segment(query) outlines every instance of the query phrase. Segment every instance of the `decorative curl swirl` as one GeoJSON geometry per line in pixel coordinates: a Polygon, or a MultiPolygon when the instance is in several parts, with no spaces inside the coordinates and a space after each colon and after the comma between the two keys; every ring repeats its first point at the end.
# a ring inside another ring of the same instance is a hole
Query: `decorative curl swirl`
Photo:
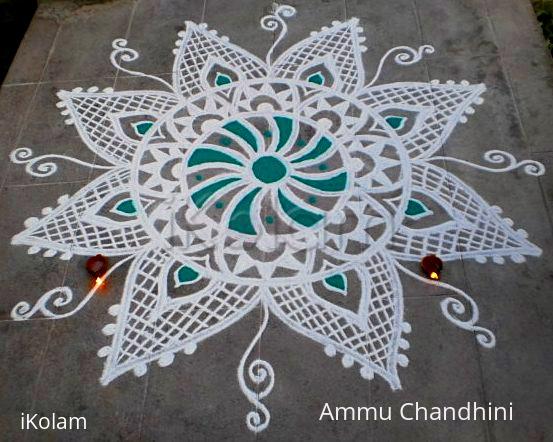
{"type": "Polygon", "coordinates": [[[26,164],[25,170],[29,175],[37,177],[47,177],[56,173],[58,169],[57,163],[51,162],[42,162],[53,159],[60,159],[68,161],[87,167],[94,169],[113,169],[115,166],[104,166],[93,164],[71,157],[63,155],[49,154],[32,158],[34,152],[29,148],[23,147],[13,150],[10,154],[10,160],[16,164],[26,164]]]}
{"type": "MultiPolygon", "coordinates": [[[[12,319],[17,320],[26,320],[30,319],[38,312],[42,313],[46,318],[53,319],[59,319],[68,317],[73,315],[82,309],[87,304],[91,297],[95,294],[99,287],[96,284],[79,303],[74,309],[64,313],[55,313],[47,306],[50,304],[57,308],[65,307],[73,301],[73,291],[68,287],[57,287],[43,294],[35,304],[34,306],[25,301],[20,302],[14,306],[11,312],[12,319]]],[[[103,279],[107,278],[110,274],[123,264],[130,260],[133,256],[131,255],[119,261],[114,265],[104,274],[103,279]]]]}
{"type": "Polygon", "coordinates": [[[499,150],[491,150],[484,153],[484,160],[490,163],[501,165],[506,164],[502,167],[498,168],[483,166],[464,160],[452,157],[444,156],[437,156],[427,159],[432,161],[437,160],[442,160],[466,165],[479,170],[498,173],[511,171],[522,168],[527,175],[536,177],[545,174],[545,167],[541,162],[534,160],[525,160],[519,161],[511,154],[505,151],[499,150]]]}
{"type": "Polygon", "coordinates": [[[120,64],[120,61],[127,62],[131,62],[137,60],[139,57],[139,53],[135,50],[127,47],[127,39],[119,38],[112,41],[112,46],[113,50],[110,55],[110,59],[113,66],[119,70],[128,74],[152,79],[162,84],[174,93],[175,91],[171,84],[159,77],[141,72],[128,69],[124,67],[120,64]]]}
{"type": "Polygon", "coordinates": [[[490,163],[501,164],[509,161],[508,165],[501,169],[497,169],[494,171],[508,171],[519,168],[523,168],[524,172],[528,175],[533,176],[542,176],[545,172],[545,166],[540,162],[533,160],[524,160],[517,162],[516,158],[511,154],[507,152],[499,150],[489,150],[484,155],[484,159],[490,163]]]}
{"type": "Polygon", "coordinates": [[[272,367],[268,362],[258,358],[251,362],[248,367],[247,372],[249,380],[258,386],[265,383],[265,387],[258,391],[256,391],[247,385],[245,377],[246,369],[245,370],[246,362],[254,347],[258,342],[268,323],[268,308],[265,303],[262,303],[263,309],[263,321],[258,331],[247,348],[242,357],[238,369],[238,378],[239,384],[243,392],[251,404],[255,406],[255,410],[251,410],[246,417],[246,424],[249,429],[256,433],[263,431],[269,425],[270,419],[270,413],[266,406],[260,401],[273,390],[275,375],[272,367]]]}
{"type": "Polygon", "coordinates": [[[406,268],[397,261],[395,263],[397,268],[406,274],[418,280],[427,284],[436,286],[450,290],[465,299],[470,306],[470,317],[467,319],[461,319],[460,316],[465,315],[468,310],[461,300],[451,297],[443,299],[440,304],[443,315],[452,323],[462,329],[475,332],[478,343],[484,347],[491,348],[495,346],[496,340],[495,335],[490,330],[476,324],[479,318],[479,311],[476,302],[467,294],[461,290],[449,284],[440,281],[430,280],[419,275],[406,268]]]}
{"type": "Polygon", "coordinates": [[[394,58],[395,63],[401,65],[410,65],[420,61],[425,54],[429,55],[435,52],[434,46],[428,45],[423,45],[416,49],[405,46],[396,47],[391,51],[400,51],[394,58]]]}
{"type": "Polygon", "coordinates": [[[34,306],[25,301],[20,302],[14,306],[11,313],[11,317],[15,320],[24,320],[29,319],[38,312],[49,318],[55,318],[69,316],[72,312],[63,315],[59,315],[53,312],[48,308],[48,304],[52,303],[55,307],[60,308],[69,304],[73,299],[73,295],[72,290],[68,287],[57,287],[43,294],[39,299],[34,306]]]}
{"type": "MultiPolygon", "coordinates": [[[[491,348],[495,346],[495,336],[491,331],[483,327],[475,325],[479,318],[479,313],[477,305],[471,297],[465,293],[451,286],[449,288],[453,290],[467,301],[470,306],[470,317],[467,319],[460,319],[460,316],[465,315],[467,311],[466,306],[459,299],[450,297],[443,299],[440,304],[443,315],[454,324],[463,329],[475,332],[477,341],[484,347],[491,348]]],[[[442,286],[447,286],[447,284],[443,284],[442,286]]]]}
{"type": "Polygon", "coordinates": [[[122,38],[117,39],[113,40],[112,45],[113,50],[110,56],[113,65],[118,68],[123,70],[124,68],[121,67],[117,60],[119,56],[121,60],[125,62],[130,62],[134,61],[139,58],[139,53],[135,50],[127,47],[128,41],[122,38]]]}
{"type": "Polygon", "coordinates": [[[395,63],[399,65],[411,65],[420,61],[424,55],[428,55],[434,53],[435,50],[433,46],[429,45],[422,45],[417,49],[407,46],[397,46],[387,51],[380,61],[376,72],[372,80],[367,85],[367,87],[372,86],[379,78],[384,64],[391,55],[397,52],[394,58],[395,63]]]}
{"type": "Polygon", "coordinates": [[[278,5],[277,3],[273,3],[273,13],[262,17],[260,21],[260,24],[263,30],[273,32],[279,29],[279,35],[267,53],[266,58],[266,63],[269,68],[271,65],[271,58],[275,48],[276,48],[286,34],[288,29],[284,19],[293,17],[296,13],[296,9],[289,5],[278,5]]]}

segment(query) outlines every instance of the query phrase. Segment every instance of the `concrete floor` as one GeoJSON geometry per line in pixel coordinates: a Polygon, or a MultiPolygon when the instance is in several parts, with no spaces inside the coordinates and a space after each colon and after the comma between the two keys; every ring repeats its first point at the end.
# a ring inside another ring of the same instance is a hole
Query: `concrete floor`
{"type": "Polygon", "coordinates": [[[456,328],[441,315],[439,301],[444,294],[405,278],[405,316],[412,325],[409,367],[400,370],[403,390],[394,393],[382,379],[362,380],[356,370],[344,369],[338,359],[328,359],[318,346],[271,317],[261,345],[261,355],[272,363],[278,377],[273,392],[264,401],[271,411],[271,427],[256,436],[245,428],[244,417],[251,408],[236,383],[236,367],[260,320],[255,312],[205,343],[193,356],[179,356],[168,369],[152,364],[144,378],[125,374],[104,388],[98,382],[103,362],[95,353],[107,343],[100,330],[108,320],[107,308],[121,295],[125,269],[112,278],[109,292],[92,300],[77,316],[61,320],[11,321],[9,311],[21,300],[34,300],[55,286],[86,287],[82,256],[66,261],[27,254],[25,247],[10,246],[10,237],[22,230],[24,220],[39,213],[63,194],[73,194],[96,175],[85,168],[62,164],[58,173],[43,179],[26,175],[23,167],[8,163],[8,153],[16,147],[29,146],[37,152],[64,154],[92,162],[94,158],[72,127],[65,126],[56,106],[56,90],[95,86],[122,90],[152,86],[116,72],[109,62],[112,39],[124,36],[141,57],[131,68],[170,78],[174,41],[185,20],[204,22],[263,59],[273,36],[259,29],[259,19],[270,10],[268,0],[123,0],[85,6],[67,2],[46,2],[38,10],[0,92],[0,276],[0,440],[281,440],[538,441],[553,440],[553,351],[553,123],[553,73],[551,61],[529,2],[513,0],[291,0],[300,17],[289,22],[288,46],[334,20],[359,17],[370,50],[364,54],[366,70],[370,73],[384,52],[393,46],[432,44],[437,52],[415,66],[391,69],[384,73],[386,81],[464,80],[488,85],[485,100],[469,123],[458,127],[445,145],[444,153],[479,163],[484,151],[497,148],[513,153],[517,158],[542,160],[549,172],[537,179],[515,172],[491,175],[451,164],[451,171],[475,188],[486,201],[500,206],[543,250],[543,255],[521,264],[478,264],[473,261],[447,263],[444,280],[471,293],[480,306],[481,323],[496,332],[497,346],[489,351],[477,345],[473,334],[456,328]],[[396,419],[390,422],[318,422],[325,401],[334,406],[393,406],[416,401],[427,406],[459,406],[471,401],[504,405],[513,402],[513,422],[408,422],[396,419]],[[87,432],[20,431],[20,412],[88,417],[87,432]]]}

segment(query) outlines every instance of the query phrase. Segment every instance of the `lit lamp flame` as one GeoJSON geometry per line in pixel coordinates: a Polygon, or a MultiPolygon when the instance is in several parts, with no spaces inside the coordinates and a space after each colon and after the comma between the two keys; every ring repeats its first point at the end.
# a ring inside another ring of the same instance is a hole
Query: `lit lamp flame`
{"type": "Polygon", "coordinates": [[[96,292],[100,290],[105,286],[106,273],[109,267],[109,263],[108,258],[100,254],[98,254],[86,260],[86,268],[88,272],[91,277],[91,284],[96,292]]]}
{"type": "Polygon", "coordinates": [[[427,255],[421,260],[420,264],[422,272],[430,279],[435,280],[439,280],[441,271],[443,266],[442,260],[435,255],[427,255]]]}

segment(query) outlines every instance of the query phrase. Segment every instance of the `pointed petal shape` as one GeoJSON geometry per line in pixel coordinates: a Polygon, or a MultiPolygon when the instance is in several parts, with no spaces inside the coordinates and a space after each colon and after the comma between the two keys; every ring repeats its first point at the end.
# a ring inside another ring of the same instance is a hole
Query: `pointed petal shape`
{"type": "Polygon", "coordinates": [[[342,273],[338,273],[325,278],[322,283],[330,290],[336,291],[342,294],[347,294],[347,279],[342,273]]]}
{"type": "Polygon", "coordinates": [[[402,226],[394,235],[387,246],[390,252],[399,259],[410,260],[419,260],[423,255],[436,254],[443,260],[451,260],[463,258],[474,258],[480,261],[485,261],[487,257],[494,257],[494,261],[501,261],[503,256],[509,256],[516,262],[520,262],[524,255],[540,256],[541,249],[528,241],[523,230],[514,230],[511,226],[511,221],[501,217],[499,208],[488,204],[471,188],[459,179],[439,167],[426,163],[415,163],[412,169],[413,191],[429,196],[439,204],[451,216],[452,220],[444,223],[419,229],[402,226]]]}
{"type": "Polygon", "coordinates": [[[146,364],[154,360],[163,366],[173,360],[174,353],[182,350],[187,354],[193,353],[198,343],[234,323],[250,311],[256,304],[259,299],[257,287],[248,287],[214,281],[210,279],[202,283],[203,276],[200,274],[196,283],[187,285],[193,292],[185,296],[171,297],[168,291],[168,278],[173,286],[174,270],[180,269],[183,265],[195,268],[193,263],[175,261],[167,251],[157,248],[146,251],[137,257],[131,266],[126,281],[122,302],[118,309],[116,324],[111,324],[104,329],[106,334],[113,334],[112,345],[103,354],[108,356],[101,381],[105,385],[125,372],[132,370],[138,375],[146,373],[146,364]]]}
{"type": "Polygon", "coordinates": [[[369,106],[379,111],[388,124],[400,121],[397,117],[403,118],[400,125],[396,128],[411,158],[427,158],[442,146],[458,123],[463,123],[467,121],[466,115],[474,112],[472,106],[484,102],[480,96],[485,90],[485,85],[418,83],[393,83],[365,88],[358,94],[357,98],[369,106]]]}
{"type": "Polygon", "coordinates": [[[210,86],[225,86],[235,81],[263,78],[268,74],[264,62],[254,55],[231,43],[224,37],[218,37],[215,30],[208,30],[205,24],[198,25],[192,22],[186,21],[186,31],[179,35],[183,38],[178,43],[173,72],[173,83],[175,90],[180,91],[184,97],[189,97],[206,90],[210,86]],[[215,83],[210,85],[208,77],[214,66],[220,66],[220,72],[214,72],[215,83]]]}
{"type": "Polygon", "coordinates": [[[118,214],[116,208],[128,201],[130,187],[129,182],[130,171],[123,169],[115,169],[94,180],[70,198],[60,198],[61,204],[41,219],[31,220],[31,225],[24,231],[13,237],[12,244],[42,248],[52,251],[67,252],[88,256],[100,253],[106,255],[126,255],[140,250],[150,242],[150,237],[140,223],[135,213],[118,214]]]}
{"type": "Polygon", "coordinates": [[[355,361],[360,364],[362,373],[373,372],[379,374],[388,381],[393,388],[399,388],[400,384],[397,372],[398,361],[406,357],[398,354],[398,349],[402,326],[403,307],[402,286],[392,261],[384,255],[376,253],[365,264],[357,266],[356,271],[362,278],[362,294],[357,313],[330,302],[317,294],[317,285],[308,283],[300,285],[270,288],[269,306],[272,312],[291,328],[325,346],[325,351],[330,357],[338,352],[343,353],[342,363],[348,368],[355,361]]]}
{"type": "Polygon", "coordinates": [[[80,136],[88,147],[110,163],[118,165],[130,164],[140,140],[147,132],[145,122],[153,123],[178,103],[178,98],[171,94],[155,91],[134,91],[114,92],[110,90],[102,92],[85,92],[78,89],[71,91],[59,91],[58,96],[60,100],[57,107],[64,108],[62,114],[70,116],[66,123],[75,125],[80,136]],[[124,128],[127,119],[132,129],[124,128]]]}
{"type": "Polygon", "coordinates": [[[295,79],[301,79],[308,81],[315,82],[315,78],[320,78],[324,80],[323,70],[329,71],[336,83],[327,86],[331,86],[345,93],[351,93],[362,88],[364,80],[364,71],[361,54],[364,49],[360,43],[362,29],[358,27],[358,19],[354,18],[346,22],[333,24],[331,28],[326,28],[291,47],[276,60],[272,69],[272,74],[280,78],[295,79]]]}

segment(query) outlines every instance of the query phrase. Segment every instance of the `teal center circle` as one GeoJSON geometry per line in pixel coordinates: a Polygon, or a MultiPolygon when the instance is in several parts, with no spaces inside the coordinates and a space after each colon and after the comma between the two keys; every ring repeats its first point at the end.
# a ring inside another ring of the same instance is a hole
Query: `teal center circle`
{"type": "Polygon", "coordinates": [[[279,159],[273,156],[262,156],[255,161],[252,166],[252,170],[255,177],[262,182],[269,184],[277,182],[286,176],[287,172],[286,165],[279,159]]]}

